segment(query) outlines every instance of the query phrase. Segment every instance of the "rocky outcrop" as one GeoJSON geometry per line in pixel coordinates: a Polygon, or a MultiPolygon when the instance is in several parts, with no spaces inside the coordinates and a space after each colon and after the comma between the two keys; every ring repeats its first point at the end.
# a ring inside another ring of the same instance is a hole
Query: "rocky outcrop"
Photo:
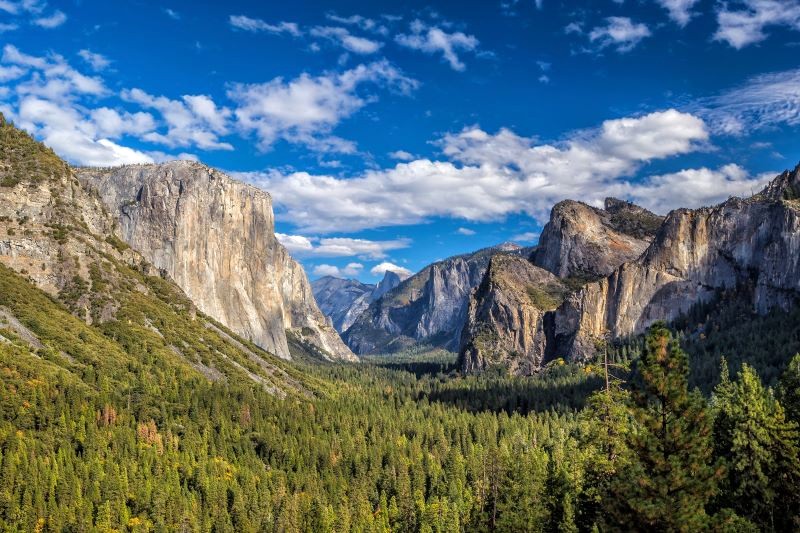
{"type": "Polygon", "coordinates": [[[498,254],[493,256],[484,279],[470,300],[466,323],[462,334],[460,354],[460,367],[466,372],[480,372],[495,366],[502,366],[515,375],[530,375],[540,369],[547,355],[548,335],[552,329],[549,318],[551,312],[561,303],[568,290],[562,282],[551,273],[532,264],[524,258],[512,255],[498,254]]]}
{"type": "MultiPolygon", "coordinates": [[[[362,283],[357,280],[339,278],[331,276],[324,276],[311,283],[313,293],[320,309],[331,321],[336,331],[343,332],[353,322],[347,316],[356,301],[365,301],[362,297],[370,295],[375,290],[376,286],[362,283]]],[[[367,303],[362,309],[366,307],[367,303]]]]}
{"type": "Polygon", "coordinates": [[[762,313],[776,307],[787,308],[795,304],[800,292],[800,202],[796,199],[800,190],[800,167],[777,177],[764,191],[748,199],[732,198],[717,206],[695,210],[679,209],[669,214],[652,243],[640,258],[620,266],[606,279],[590,284],[569,298],[556,314],[556,333],[560,350],[574,359],[584,359],[593,355],[596,340],[605,337],[616,338],[641,332],[655,321],[671,321],[695,304],[711,297],[716,290],[746,285],[754,286],[752,304],[755,311],[762,313]]]}
{"type": "Polygon", "coordinates": [[[605,209],[599,209],[577,201],[566,200],[553,207],[550,220],[544,227],[538,246],[532,257],[534,264],[562,278],[594,279],[610,275],[620,264],[637,259],[647,247],[663,219],[638,206],[609,197],[605,203],[605,209]]]}
{"type": "Polygon", "coordinates": [[[118,222],[117,235],[177,283],[202,312],[217,320],[238,334],[280,357],[290,358],[286,334],[288,329],[302,341],[316,345],[332,358],[353,360],[354,356],[318,309],[305,273],[275,237],[271,198],[266,192],[233,180],[221,172],[195,162],[176,161],[158,165],[137,165],[106,169],[79,168],[77,174],[83,184],[96,192],[118,222]]]}
{"type": "Polygon", "coordinates": [[[382,280],[376,285],[362,283],[357,280],[336,278],[332,276],[325,276],[312,282],[312,290],[320,309],[331,321],[336,330],[341,333],[345,332],[368,307],[372,303],[400,284],[400,283],[409,276],[390,271],[386,271],[382,280]]]}
{"type": "Polygon", "coordinates": [[[504,244],[499,246],[481,250],[472,254],[457,256],[430,265],[404,281],[398,286],[371,304],[345,333],[344,339],[355,353],[362,354],[397,351],[414,344],[424,344],[451,350],[458,350],[462,329],[466,318],[471,291],[479,285],[488,267],[490,259],[494,254],[519,250],[518,245],[504,244]]]}
{"type": "Polygon", "coordinates": [[[88,322],[94,320],[82,291],[75,290],[75,285],[84,285],[89,278],[91,268],[106,257],[130,264],[137,264],[142,259],[134,251],[115,246],[115,242],[104,238],[112,233],[114,223],[97,197],[82,188],[69,166],[58,158],[52,151],[4,121],[0,114],[0,262],[26,278],[54,298],[71,288],[70,308],[88,322]]]}

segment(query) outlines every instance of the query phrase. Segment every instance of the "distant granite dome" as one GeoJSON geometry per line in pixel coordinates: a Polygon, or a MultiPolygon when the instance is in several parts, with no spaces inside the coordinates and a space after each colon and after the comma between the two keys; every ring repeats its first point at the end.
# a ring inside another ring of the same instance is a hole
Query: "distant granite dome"
{"type": "Polygon", "coordinates": [[[407,276],[391,271],[386,271],[384,277],[378,285],[365,284],[355,280],[326,276],[312,282],[312,289],[321,311],[330,318],[335,328],[341,333],[345,332],[355,321],[362,312],[368,308],[369,304],[378,299],[401,283],[407,276]]]}
{"type": "Polygon", "coordinates": [[[454,351],[458,349],[462,330],[468,311],[470,294],[481,282],[493,255],[503,253],[517,253],[521,248],[516,244],[506,243],[469,254],[459,255],[431,264],[407,279],[370,304],[342,336],[353,351],[359,354],[394,352],[416,344],[424,344],[454,351]]]}

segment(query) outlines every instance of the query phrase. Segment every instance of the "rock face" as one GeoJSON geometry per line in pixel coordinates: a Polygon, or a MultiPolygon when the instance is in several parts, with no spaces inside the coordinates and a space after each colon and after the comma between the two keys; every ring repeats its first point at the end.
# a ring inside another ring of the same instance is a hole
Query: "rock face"
{"type": "Polygon", "coordinates": [[[336,278],[332,276],[324,276],[311,283],[313,293],[320,309],[331,321],[336,331],[343,332],[352,322],[348,317],[349,312],[356,301],[363,301],[363,296],[369,295],[375,290],[376,286],[362,283],[357,280],[336,278]]]}
{"type": "MultiPolygon", "coordinates": [[[[0,114],[0,261],[52,296],[57,296],[77,279],[89,279],[90,267],[106,255],[127,263],[134,263],[141,258],[131,250],[121,250],[104,240],[104,236],[111,234],[114,222],[106,213],[101,202],[82,187],[67,164],[62,161],[50,150],[32,139],[25,133],[6,123],[0,114]]],[[[92,317],[82,296],[76,293],[74,305],[75,312],[91,323],[92,317]]]]}
{"type": "Polygon", "coordinates": [[[518,245],[505,244],[497,247],[484,249],[472,254],[453,257],[430,265],[404,281],[371,304],[345,333],[344,339],[355,353],[362,354],[396,351],[417,343],[453,350],[458,349],[472,290],[479,285],[488,267],[490,258],[498,252],[518,250],[518,245]]]}
{"type": "Polygon", "coordinates": [[[336,278],[331,276],[326,276],[312,282],[312,290],[321,311],[330,318],[336,330],[341,333],[345,332],[368,307],[373,302],[400,284],[402,280],[408,278],[391,271],[386,271],[382,280],[376,285],[362,283],[357,280],[336,278]]]}
{"type": "Polygon", "coordinates": [[[550,220],[544,227],[537,249],[533,255],[534,264],[562,278],[574,277],[586,279],[609,276],[620,264],[637,259],[650,243],[663,218],[633,204],[612,198],[607,198],[604,211],[576,201],[566,200],[553,207],[550,220]]]}
{"type": "Polygon", "coordinates": [[[549,334],[552,328],[548,318],[563,299],[568,290],[560,280],[551,273],[532,264],[520,256],[498,254],[493,256],[486,274],[470,300],[466,323],[463,330],[460,353],[460,367],[466,372],[470,373],[483,371],[494,366],[503,366],[513,374],[528,375],[537,371],[545,360],[549,334]]]}
{"type": "Polygon", "coordinates": [[[97,192],[104,205],[118,221],[117,235],[177,283],[201,311],[268,351],[284,358],[290,357],[286,335],[287,329],[303,340],[319,347],[332,358],[353,360],[353,355],[318,309],[305,273],[275,237],[271,199],[268,194],[256,188],[233,180],[220,172],[195,162],[176,161],[158,165],[137,165],[106,169],[78,169],[78,177],[85,186],[97,192]]]}
{"type": "Polygon", "coordinates": [[[594,341],[604,336],[615,338],[640,332],[657,320],[671,321],[696,303],[707,299],[718,289],[750,284],[754,287],[752,305],[761,314],[774,307],[787,308],[795,304],[800,293],[800,202],[796,199],[800,190],[800,167],[777,177],[764,191],[748,199],[733,198],[717,206],[694,210],[680,209],[670,213],[645,253],[637,260],[621,265],[608,278],[587,285],[583,290],[571,296],[557,312],[556,323],[559,350],[575,359],[584,359],[594,354],[594,341]]]}
{"type": "Polygon", "coordinates": [[[552,208],[550,221],[545,225],[538,245],[530,255],[530,262],[521,257],[496,256],[479,289],[471,296],[467,321],[461,339],[459,352],[462,371],[477,372],[492,366],[504,366],[513,374],[527,375],[538,371],[548,359],[561,355],[559,342],[576,338],[558,330],[578,327],[565,325],[568,316],[574,323],[577,312],[557,314],[556,309],[569,295],[590,281],[605,278],[624,262],[635,260],[646,250],[663,218],[630,203],[611,198],[605,201],[605,209],[598,209],[577,201],[563,201],[552,208]]]}

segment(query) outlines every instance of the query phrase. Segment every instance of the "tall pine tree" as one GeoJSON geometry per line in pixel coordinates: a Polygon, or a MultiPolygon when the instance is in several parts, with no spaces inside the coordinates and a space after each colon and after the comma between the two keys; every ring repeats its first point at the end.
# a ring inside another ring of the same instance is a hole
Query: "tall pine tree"
{"type": "Polygon", "coordinates": [[[625,467],[619,470],[611,483],[605,501],[606,519],[611,527],[629,531],[698,531],[707,526],[709,520],[705,507],[716,491],[723,469],[719,464],[713,464],[711,434],[712,422],[704,401],[698,392],[688,390],[688,359],[664,325],[656,324],[648,332],[645,349],[635,368],[631,394],[631,413],[635,422],[634,428],[626,435],[627,451],[624,459],[625,467]]]}

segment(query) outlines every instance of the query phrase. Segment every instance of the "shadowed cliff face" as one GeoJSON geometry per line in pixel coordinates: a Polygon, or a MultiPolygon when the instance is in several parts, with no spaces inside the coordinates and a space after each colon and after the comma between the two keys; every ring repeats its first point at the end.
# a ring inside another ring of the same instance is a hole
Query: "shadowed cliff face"
{"type": "Polygon", "coordinates": [[[532,264],[523,257],[499,254],[492,257],[488,270],[481,284],[470,299],[469,309],[462,336],[462,345],[460,351],[460,366],[466,372],[479,372],[498,365],[505,367],[513,374],[530,375],[541,367],[546,357],[547,339],[546,315],[560,304],[568,290],[556,276],[532,264]]]}
{"type": "Polygon", "coordinates": [[[285,331],[290,330],[301,339],[323,349],[331,358],[354,359],[353,355],[318,309],[305,273],[275,237],[271,199],[268,194],[254,187],[234,181],[222,173],[195,162],[178,161],[157,165],[140,165],[106,169],[78,169],[77,174],[84,185],[97,191],[105,206],[118,219],[118,236],[174,280],[196,304],[200,310],[261,347],[283,358],[290,358],[285,331]]]}
{"type": "Polygon", "coordinates": [[[679,209],[669,214],[652,243],[639,259],[622,265],[607,278],[587,285],[582,291],[571,296],[557,312],[557,332],[564,341],[564,350],[576,360],[593,356],[595,340],[603,336],[618,337],[640,332],[657,320],[670,321],[699,301],[707,300],[718,288],[733,288],[742,284],[752,284],[755,288],[752,299],[753,308],[761,314],[775,307],[787,308],[795,304],[800,290],[800,198],[800,167],[777,177],[764,191],[748,199],[733,198],[717,206],[695,210],[679,209]]]}
{"type": "Polygon", "coordinates": [[[430,265],[401,283],[369,306],[344,335],[345,340],[356,353],[363,354],[396,351],[416,343],[421,343],[457,351],[469,304],[469,297],[473,289],[479,285],[487,269],[491,256],[499,252],[518,250],[519,246],[507,244],[478,251],[472,254],[453,257],[430,265]]]}

